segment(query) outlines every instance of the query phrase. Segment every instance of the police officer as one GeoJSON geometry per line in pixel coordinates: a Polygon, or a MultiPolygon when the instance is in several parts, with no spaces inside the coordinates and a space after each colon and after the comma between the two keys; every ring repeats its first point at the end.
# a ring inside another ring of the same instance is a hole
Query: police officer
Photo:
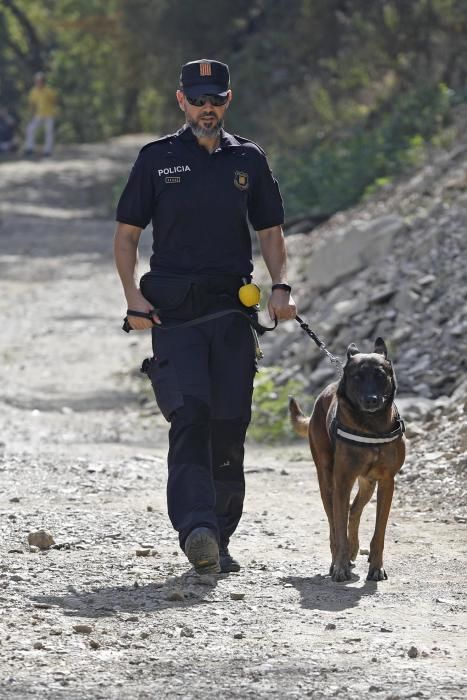
{"type": "MultiPolygon", "coordinates": [[[[128,304],[128,324],[137,331],[153,327],[153,357],[148,371],[160,410],[170,423],[167,492],[169,518],[178,534],[181,547],[198,573],[239,571],[241,565],[229,554],[229,541],[241,518],[245,489],[243,466],[245,433],[251,417],[251,401],[255,364],[255,345],[250,323],[241,314],[230,313],[185,324],[172,320],[169,310],[165,315],[143,295],[137,281],[137,249],[141,231],[153,221],[153,250],[150,273],[162,283],[175,281],[193,280],[209,291],[211,300],[236,296],[239,288],[252,277],[252,253],[248,219],[258,234],[261,251],[273,283],[268,303],[269,315],[283,321],[297,315],[286,276],[286,250],[281,226],[284,216],[281,196],[262,149],[255,143],[224,131],[223,120],[232,99],[228,66],[218,61],[203,59],[183,65],[176,98],[187,123],[175,133],[147,145],[140,151],[118,205],[114,258],[128,304]]],[[[172,307],[179,303],[174,291],[172,307]]],[[[217,309],[215,302],[207,312],[217,309]]]]}

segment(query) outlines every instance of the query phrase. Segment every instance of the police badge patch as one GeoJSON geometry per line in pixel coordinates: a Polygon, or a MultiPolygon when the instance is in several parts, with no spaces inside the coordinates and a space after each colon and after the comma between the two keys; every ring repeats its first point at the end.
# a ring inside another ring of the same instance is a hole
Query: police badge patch
{"type": "Polygon", "coordinates": [[[237,188],[241,190],[247,190],[249,186],[249,178],[247,173],[238,171],[235,171],[234,178],[234,183],[237,188]]]}

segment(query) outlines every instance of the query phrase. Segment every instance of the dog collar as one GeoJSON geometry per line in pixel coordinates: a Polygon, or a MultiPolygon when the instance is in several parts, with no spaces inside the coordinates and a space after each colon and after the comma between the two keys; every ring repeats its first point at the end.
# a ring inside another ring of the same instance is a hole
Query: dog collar
{"type": "Polygon", "coordinates": [[[388,433],[376,434],[357,432],[337,422],[336,418],[333,419],[332,431],[337,439],[352,443],[357,443],[361,445],[373,446],[386,444],[394,441],[400,438],[405,432],[405,424],[402,418],[398,416],[395,424],[396,426],[394,430],[388,433]]]}

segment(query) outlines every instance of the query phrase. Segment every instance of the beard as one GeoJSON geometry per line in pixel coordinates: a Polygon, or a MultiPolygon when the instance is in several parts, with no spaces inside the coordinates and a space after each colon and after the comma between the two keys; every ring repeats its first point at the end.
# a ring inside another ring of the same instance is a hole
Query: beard
{"type": "Polygon", "coordinates": [[[211,112],[207,112],[200,115],[197,120],[193,120],[187,119],[187,122],[193,133],[195,137],[200,138],[214,138],[218,136],[220,132],[223,127],[224,123],[222,119],[215,121],[210,127],[206,127],[201,124],[200,120],[204,117],[210,116],[216,118],[215,114],[211,112]]]}

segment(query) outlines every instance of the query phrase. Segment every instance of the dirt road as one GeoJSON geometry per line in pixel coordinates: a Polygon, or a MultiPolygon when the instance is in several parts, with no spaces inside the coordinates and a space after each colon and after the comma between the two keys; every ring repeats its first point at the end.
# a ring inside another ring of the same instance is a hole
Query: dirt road
{"type": "MultiPolygon", "coordinates": [[[[166,424],[155,411],[137,367],[151,349],[148,334],[123,335],[119,324],[124,304],[111,260],[112,222],[108,199],[109,186],[134,158],[138,140],[127,138],[104,146],[69,149],[47,161],[0,164],[0,314],[1,318],[0,473],[1,554],[0,565],[0,698],[326,698],[464,698],[467,694],[466,653],[466,518],[449,515],[449,502],[427,501],[424,486],[402,476],[398,482],[386,542],[386,566],[390,580],[378,584],[366,581],[366,556],[359,556],[351,583],[335,584],[326,576],[329,560],[326,523],[307,445],[300,442],[284,448],[249,445],[246,464],[248,494],[245,514],[231,550],[244,564],[241,573],[202,579],[191,573],[165,514],[166,424]],[[52,532],[56,546],[44,552],[29,550],[27,534],[41,527],[52,532]]],[[[375,510],[373,502],[364,514],[361,548],[368,547],[375,510]]],[[[409,474],[417,470],[417,452],[410,453],[409,474]]]]}

